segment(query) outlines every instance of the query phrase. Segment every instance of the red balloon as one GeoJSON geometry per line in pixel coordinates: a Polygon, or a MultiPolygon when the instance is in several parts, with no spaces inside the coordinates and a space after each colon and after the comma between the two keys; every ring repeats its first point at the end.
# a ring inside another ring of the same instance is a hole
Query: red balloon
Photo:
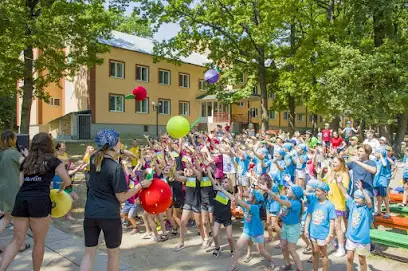
{"type": "Polygon", "coordinates": [[[139,196],[140,201],[145,211],[151,214],[158,214],[163,213],[171,206],[172,202],[172,191],[169,185],[163,181],[159,179],[153,179],[152,183],[150,187],[142,190],[139,196]]]}
{"type": "Polygon", "coordinates": [[[147,91],[144,87],[140,86],[137,86],[132,92],[133,96],[134,94],[135,100],[140,101],[144,100],[147,96],[147,91]]]}

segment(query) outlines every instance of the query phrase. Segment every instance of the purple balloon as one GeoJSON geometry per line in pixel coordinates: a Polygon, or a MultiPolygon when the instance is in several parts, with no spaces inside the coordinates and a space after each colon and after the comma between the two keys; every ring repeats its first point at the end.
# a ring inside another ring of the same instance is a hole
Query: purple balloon
{"type": "Polygon", "coordinates": [[[217,82],[219,79],[220,75],[215,69],[211,69],[207,71],[206,70],[204,77],[205,81],[209,84],[213,84],[217,82]]]}

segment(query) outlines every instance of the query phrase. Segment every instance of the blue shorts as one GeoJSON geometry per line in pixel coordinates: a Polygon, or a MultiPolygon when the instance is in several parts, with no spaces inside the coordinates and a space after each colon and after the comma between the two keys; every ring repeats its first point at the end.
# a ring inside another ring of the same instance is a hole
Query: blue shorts
{"type": "Polygon", "coordinates": [[[253,242],[254,243],[260,244],[261,242],[263,245],[264,241],[264,235],[252,236],[249,235],[245,233],[242,233],[242,237],[243,237],[248,240],[253,242]]]}
{"type": "Polygon", "coordinates": [[[374,190],[374,194],[375,196],[386,197],[387,195],[387,187],[383,187],[381,186],[379,187],[375,187],[374,190]]]}
{"type": "Polygon", "coordinates": [[[121,213],[123,214],[127,214],[129,218],[130,217],[133,217],[138,214],[138,213],[143,211],[143,209],[141,205],[137,204],[132,204],[128,202],[125,202],[124,206],[122,208],[121,213]]]}
{"type": "Polygon", "coordinates": [[[291,225],[283,224],[283,225],[281,233],[281,239],[283,240],[287,240],[289,244],[290,243],[296,244],[300,236],[301,230],[301,224],[300,223],[291,225]]]}

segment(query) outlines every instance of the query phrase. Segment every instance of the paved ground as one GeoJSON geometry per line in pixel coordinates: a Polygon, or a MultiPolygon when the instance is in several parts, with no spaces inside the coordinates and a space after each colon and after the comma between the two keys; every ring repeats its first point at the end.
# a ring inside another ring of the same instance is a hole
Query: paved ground
{"type": "MultiPolygon", "coordinates": [[[[211,271],[228,270],[231,259],[226,237],[222,236],[221,242],[224,246],[224,251],[218,259],[211,258],[211,249],[205,251],[201,249],[200,239],[196,234],[198,229],[190,228],[186,243],[187,248],[177,253],[173,249],[179,239],[174,238],[162,243],[155,243],[149,240],[142,240],[141,234],[131,235],[125,230],[121,248],[121,270],[128,271],[132,270],[149,271],[175,271],[184,270],[211,271]]],[[[78,181],[74,186],[74,190],[79,194],[81,199],[74,204],[74,216],[78,219],[74,221],[55,220],[47,236],[45,257],[42,270],[53,271],[61,271],[78,270],[83,253],[82,226],[84,195],[84,184],[78,181]]],[[[383,257],[371,255],[368,260],[370,271],[383,270],[403,271],[408,270],[408,265],[383,257]]],[[[9,270],[32,270],[31,263],[31,256],[32,248],[25,252],[18,255],[9,270]]],[[[258,253],[254,252],[254,258],[250,263],[246,264],[240,261],[240,270],[263,270],[264,263],[258,253]]],[[[94,270],[106,270],[107,257],[103,242],[96,260],[94,270]]],[[[344,271],[346,266],[345,258],[337,258],[330,254],[330,271],[344,271]]],[[[379,247],[383,253],[408,259],[408,250],[383,247],[379,247]]],[[[267,249],[279,265],[283,264],[283,257],[280,250],[274,248],[277,242],[268,244],[267,249]]],[[[311,264],[306,262],[309,256],[301,253],[304,246],[303,241],[298,241],[298,251],[304,264],[304,270],[312,270],[311,264]]],[[[12,230],[8,229],[0,235],[0,246],[6,245],[12,237],[12,230]]],[[[234,221],[234,237],[236,241],[242,231],[241,221],[234,221]]],[[[392,188],[399,185],[399,176],[391,183],[392,188]]],[[[30,232],[27,238],[27,242],[33,244],[30,232]]],[[[355,262],[355,270],[358,270],[357,262],[355,262]]]]}

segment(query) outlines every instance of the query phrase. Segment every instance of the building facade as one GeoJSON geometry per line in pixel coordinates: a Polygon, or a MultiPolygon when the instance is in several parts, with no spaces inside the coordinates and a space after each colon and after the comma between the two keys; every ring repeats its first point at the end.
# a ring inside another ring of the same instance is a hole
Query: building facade
{"type": "MultiPolygon", "coordinates": [[[[254,92],[252,96],[235,104],[224,104],[218,101],[214,95],[207,95],[205,91],[204,77],[206,57],[197,53],[181,59],[181,64],[176,64],[163,60],[155,62],[152,54],[154,43],[150,40],[114,31],[111,39],[99,41],[110,46],[111,51],[100,56],[104,59],[103,64],[90,69],[83,67],[74,78],[62,78],[58,84],[51,84],[44,90],[50,94],[50,104],[40,100],[33,100],[31,116],[31,135],[41,131],[51,133],[54,137],[62,139],[86,139],[92,137],[99,130],[105,128],[112,128],[118,130],[123,136],[128,137],[145,134],[155,135],[157,126],[159,133],[164,132],[167,121],[173,116],[181,115],[187,118],[191,123],[200,118],[200,122],[197,128],[201,130],[211,130],[218,124],[225,124],[233,122],[233,126],[239,129],[251,122],[255,124],[260,123],[260,103],[258,93],[254,92]],[[147,90],[148,96],[143,102],[125,98],[137,86],[144,86],[147,90]]],[[[277,129],[287,127],[287,112],[270,112],[270,126],[277,129]]],[[[312,123],[308,119],[306,108],[298,108],[300,113],[296,123],[297,127],[301,128],[312,127],[312,123]]],[[[18,104],[18,121],[20,118],[21,100],[18,104]]]]}

